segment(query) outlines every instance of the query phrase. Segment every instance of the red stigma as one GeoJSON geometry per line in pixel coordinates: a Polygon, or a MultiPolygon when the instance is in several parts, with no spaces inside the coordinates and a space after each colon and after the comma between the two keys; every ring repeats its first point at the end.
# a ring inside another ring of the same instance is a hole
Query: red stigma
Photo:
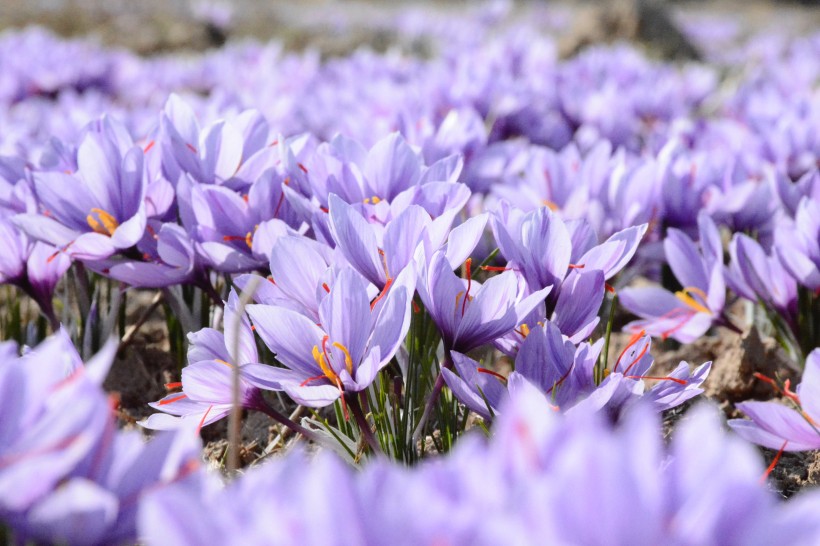
{"type": "Polygon", "coordinates": [[[415,300],[412,301],[413,312],[417,314],[420,313],[421,310],[415,300]]]}
{"type": "Polygon", "coordinates": [[[330,292],[330,289],[326,282],[321,284],[322,288],[328,293],[330,292]]]}
{"type": "Polygon", "coordinates": [[[173,390],[178,388],[182,388],[182,383],[180,382],[169,382],[171,383],[166,383],[164,386],[166,390],[173,390]]]}
{"type": "Polygon", "coordinates": [[[198,425],[196,430],[198,434],[201,430],[203,426],[208,415],[213,407],[213,405],[210,405],[203,415],[198,425]]]}
{"type": "Polygon", "coordinates": [[[467,287],[465,295],[462,304],[462,318],[465,313],[466,309],[466,304],[470,296],[470,292],[472,279],[471,278],[472,274],[471,269],[472,262],[472,258],[468,258],[465,263],[465,269],[467,281],[467,287]]]}
{"type": "Polygon", "coordinates": [[[641,351],[637,356],[629,365],[624,372],[624,375],[627,375],[628,373],[635,364],[641,360],[646,353],[649,347],[649,344],[646,344],[641,351]]]}
{"type": "Polygon", "coordinates": [[[384,287],[380,293],[371,303],[370,307],[372,311],[380,300],[384,298],[391,286],[392,286],[393,280],[392,278],[388,278],[386,282],[384,287]]]}
{"type": "Polygon", "coordinates": [[[282,192],[279,197],[277,204],[274,211],[273,218],[278,218],[279,213],[285,198],[284,192],[282,192]]]}
{"type": "Polygon", "coordinates": [[[782,445],[771,463],[763,474],[760,479],[760,483],[764,483],[779,462],[780,458],[781,458],[788,443],[787,439],[782,445]]]}
{"type": "Polygon", "coordinates": [[[687,383],[685,380],[678,378],[667,376],[633,376],[625,375],[625,377],[632,379],[638,379],[659,380],[657,381],[663,380],[667,380],[672,381],[681,385],[686,385],[687,383]]]}
{"type": "Polygon", "coordinates": [[[198,152],[196,148],[192,145],[190,143],[186,143],[186,147],[192,152],[196,154],[198,154],[198,152]]]}
{"type": "Polygon", "coordinates": [[[152,149],[155,144],[155,140],[151,140],[143,150],[144,154],[146,154],[152,149]]]}
{"type": "Polygon", "coordinates": [[[311,377],[303,381],[303,382],[298,386],[303,387],[312,382],[315,381],[322,379],[326,379],[327,377],[326,375],[322,374],[323,375],[319,375],[311,377]]]}
{"type": "Polygon", "coordinates": [[[184,394],[180,394],[180,395],[169,399],[163,400],[158,403],[158,405],[167,405],[176,402],[185,398],[188,396],[184,394]]]}
{"type": "Polygon", "coordinates": [[[575,365],[573,362],[559,380],[553,384],[553,385],[546,393],[547,395],[551,394],[554,389],[562,384],[568,377],[570,373],[573,369],[575,365]]]}
{"type": "Polygon", "coordinates": [[[791,391],[790,386],[790,379],[786,379],[784,383],[783,390],[783,394],[788,398],[794,401],[797,405],[801,406],[802,405],[798,396],[795,392],[791,391]]]}
{"type": "Polygon", "coordinates": [[[616,293],[616,291],[614,287],[608,283],[605,283],[605,288],[607,292],[614,294],[616,293]]]}
{"type": "Polygon", "coordinates": [[[301,170],[306,174],[308,173],[308,169],[301,163],[297,163],[298,166],[300,170],[301,170]]]}
{"type": "Polygon", "coordinates": [[[477,370],[480,373],[491,375],[497,378],[501,381],[505,383],[507,382],[507,378],[500,374],[491,370],[482,367],[478,367],[477,370]]]}
{"type": "Polygon", "coordinates": [[[507,267],[495,266],[481,266],[480,268],[482,271],[497,272],[509,271],[511,269],[507,267]]]}
{"type": "Polygon", "coordinates": [[[623,357],[629,349],[633,346],[646,334],[646,330],[642,330],[636,333],[631,337],[626,346],[622,351],[619,356],[614,367],[613,372],[617,372],[618,365],[623,357]]]}
{"type": "Polygon", "coordinates": [[[329,211],[327,207],[320,206],[319,208],[322,212],[327,213],[329,213],[329,211]]]}
{"type": "Polygon", "coordinates": [[[585,264],[569,264],[568,267],[570,269],[583,269],[585,266],[585,264]]]}

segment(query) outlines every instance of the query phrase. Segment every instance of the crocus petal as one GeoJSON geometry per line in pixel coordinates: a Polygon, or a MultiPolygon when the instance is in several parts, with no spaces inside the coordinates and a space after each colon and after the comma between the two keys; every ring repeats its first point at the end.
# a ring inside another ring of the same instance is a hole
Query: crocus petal
{"type": "Polygon", "coordinates": [[[379,286],[383,286],[386,279],[384,270],[378,252],[378,245],[372,228],[364,218],[352,207],[333,193],[329,198],[330,221],[334,240],[348,261],[371,282],[379,286]]]}
{"type": "Polygon", "coordinates": [[[573,342],[577,343],[589,335],[599,320],[598,314],[605,292],[603,271],[595,269],[590,271],[582,270],[573,270],[562,284],[555,308],[552,320],[559,328],[563,334],[569,336],[573,342]]]}
{"type": "Polygon", "coordinates": [[[603,243],[591,249],[578,259],[578,264],[583,264],[586,269],[599,269],[603,271],[605,279],[609,279],[625,267],[634,255],[642,238],[646,232],[648,224],[637,225],[618,232],[613,235],[603,243]]]}
{"type": "Polygon", "coordinates": [[[695,287],[705,291],[708,287],[708,278],[703,262],[696,246],[689,237],[679,230],[673,228],[668,230],[667,236],[664,242],[665,255],[670,267],[678,281],[685,287],[695,287]]]}
{"type": "MultiPolygon", "coordinates": [[[[765,431],[789,441],[787,448],[792,450],[811,449],[820,449],[820,434],[810,425],[808,421],[795,410],[774,402],[763,402],[749,401],[736,404],[737,408],[749,416],[756,425],[765,431]]],[[[779,449],[780,445],[774,448],[779,449]]]]}
{"type": "Polygon", "coordinates": [[[303,315],[285,308],[255,304],[247,306],[246,310],[256,328],[256,331],[268,347],[277,355],[277,359],[289,368],[300,372],[306,377],[320,375],[322,371],[312,357],[312,350],[314,346],[321,346],[324,331],[309,319],[303,315]],[[281,335],[286,331],[288,335],[281,335]]]}

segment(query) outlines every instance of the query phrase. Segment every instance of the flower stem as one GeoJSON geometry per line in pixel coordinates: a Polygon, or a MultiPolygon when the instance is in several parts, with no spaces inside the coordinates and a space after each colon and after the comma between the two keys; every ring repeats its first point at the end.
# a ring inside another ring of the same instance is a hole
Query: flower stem
{"type": "Polygon", "coordinates": [[[371,449],[376,454],[383,454],[383,451],[375,437],[369,423],[368,423],[356,393],[345,393],[345,399],[348,406],[351,410],[364,439],[371,449]]]}
{"type": "MultiPolygon", "coordinates": [[[[427,401],[421,418],[413,434],[412,438],[414,445],[418,442],[443,388],[444,384],[444,378],[443,374],[440,370],[430,395],[427,401]]],[[[445,349],[445,359],[442,365],[442,369],[452,369],[453,365],[449,349],[445,349]]]]}
{"type": "Polygon", "coordinates": [[[274,409],[259,393],[257,399],[252,402],[251,408],[261,412],[267,415],[277,422],[285,426],[294,432],[299,434],[319,445],[326,445],[324,439],[312,431],[295,422],[286,416],[274,409]]]}

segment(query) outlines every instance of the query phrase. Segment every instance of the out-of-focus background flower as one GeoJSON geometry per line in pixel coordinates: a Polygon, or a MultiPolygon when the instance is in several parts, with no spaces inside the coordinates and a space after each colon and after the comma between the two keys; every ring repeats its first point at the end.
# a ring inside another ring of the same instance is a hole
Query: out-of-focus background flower
{"type": "Polygon", "coordinates": [[[262,40],[278,39],[289,49],[315,48],[326,55],[344,54],[364,44],[379,51],[396,44],[424,54],[431,45],[421,37],[429,34],[429,20],[420,14],[440,14],[435,20],[446,21],[451,16],[481,9],[482,17],[497,18],[508,25],[522,20],[537,21],[542,30],[559,37],[563,53],[570,54],[585,44],[613,40],[634,40],[648,43],[663,56],[686,54],[687,48],[676,35],[676,28],[696,47],[701,40],[707,39],[713,44],[754,33],[764,27],[790,35],[820,28],[820,2],[815,0],[645,0],[524,2],[502,1],[476,2],[465,1],[288,0],[4,0],[0,5],[0,29],[39,24],[65,36],[95,35],[106,45],[123,46],[143,54],[175,50],[197,50],[220,45],[227,39],[250,37],[262,40]]]}

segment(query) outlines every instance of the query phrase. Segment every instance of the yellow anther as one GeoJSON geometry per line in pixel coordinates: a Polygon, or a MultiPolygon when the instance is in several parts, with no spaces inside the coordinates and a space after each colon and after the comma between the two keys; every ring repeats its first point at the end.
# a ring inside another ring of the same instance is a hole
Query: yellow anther
{"type": "Polygon", "coordinates": [[[525,339],[529,336],[530,332],[530,328],[529,327],[526,323],[522,323],[519,328],[519,332],[521,336],[525,339]]]}
{"type": "Polygon", "coordinates": [[[351,356],[347,347],[340,343],[334,342],[331,346],[338,348],[344,353],[345,357],[345,366],[349,373],[353,376],[353,364],[351,356]]]}
{"type": "Polygon", "coordinates": [[[215,362],[222,364],[230,368],[232,367],[231,364],[224,360],[220,359],[215,359],[215,362]]]}
{"type": "Polygon", "coordinates": [[[98,208],[92,208],[86,219],[89,226],[95,232],[103,235],[112,236],[119,225],[117,221],[110,213],[98,208]]]}
{"type": "Polygon", "coordinates": [[[315,345],[312,351],[312,355],[314,359],[319,366],[322,371],[328,379],[335,383],[338,381],[338,377],[334,371],[328,364],[325,358],[323,351],[321,351],[318,345],[315,345]]]}
{"type": "Polygon", "coordinates": [[[706,302],[708,297],[704,291],[696,287],[687,287],[682,290],[675,293],[675,296],[690,308],[703,313],[711,314],[712,311],[692,297],[692,293],[700,297],[704,303],[706,302]]]}
{"type": "Polygon", "coordinates": [[[560,210],[560,208],[557,204],[552,201],[548,200],[542,200],[542,204],[551,210],[551,211],[555,212],[560,210]]]}
{"type": "Polygon", "coordinates": [[[381,200],[378,196],[374,196],[369,198],[365,198],[363,201],[364,204],[371,204],[371,203],[375,205],[382,201],[381,200]]]}

